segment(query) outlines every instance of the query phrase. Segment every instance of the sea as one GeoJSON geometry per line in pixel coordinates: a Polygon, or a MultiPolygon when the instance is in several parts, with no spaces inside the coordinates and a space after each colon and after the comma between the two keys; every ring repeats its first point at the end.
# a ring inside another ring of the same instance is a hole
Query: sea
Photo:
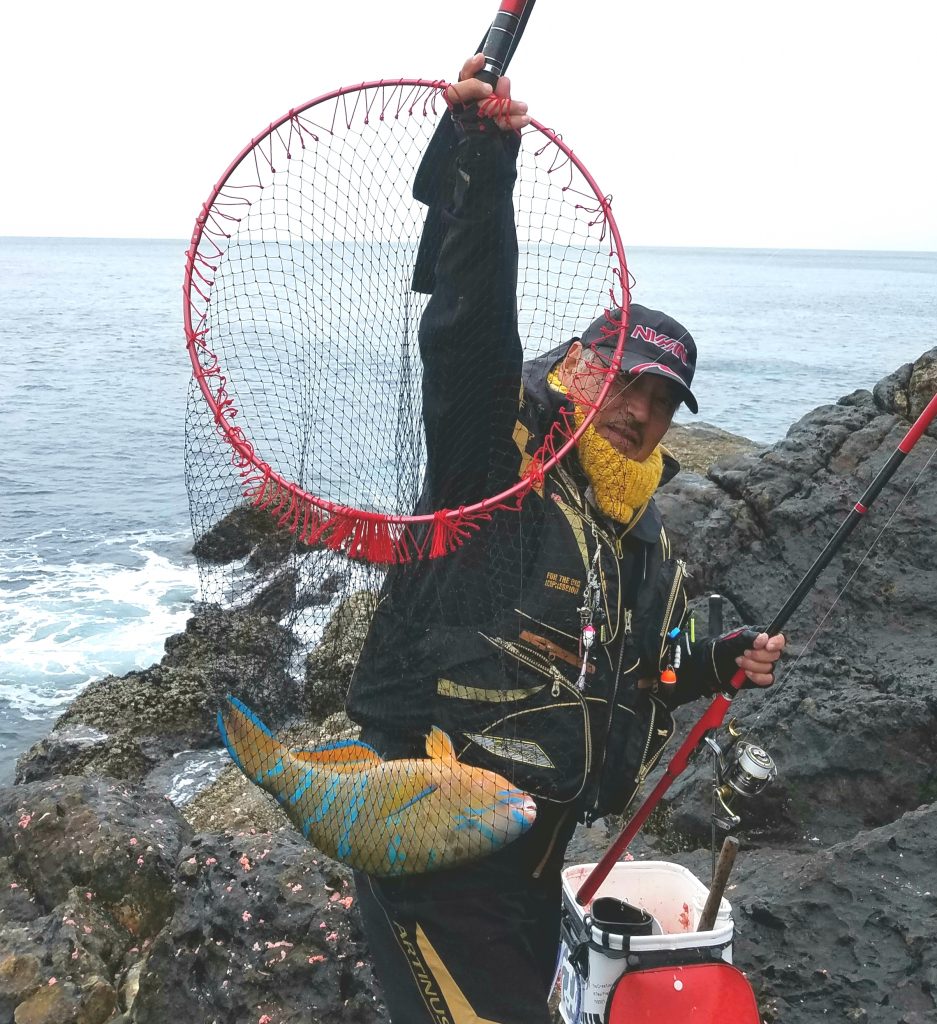
{"type": "MultiPolygon", "coordinates": [[[[49,730],[70,700],[95,678],[148,666],[162,657],[164,638],[181,630],[199,593],[183,468],[184,414],[190,371],[182,324],[183,240],[0,238],[0,785],[12,781],[16,758],[49,730]]],[[[632,248],[627,252],[636,301],[668,311],[692,330],[700,351],[696,392],[704,421],[762,442],[776,441],[802,414],[860,388],[869,388],[883,376],[937,344],[937,253],[727,249],[632,248]]]]}

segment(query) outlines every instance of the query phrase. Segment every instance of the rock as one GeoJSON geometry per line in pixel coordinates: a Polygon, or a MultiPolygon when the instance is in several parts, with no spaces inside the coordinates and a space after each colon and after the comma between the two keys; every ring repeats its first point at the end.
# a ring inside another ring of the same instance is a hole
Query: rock
{"type": "Polygon", "coordinates": [[[31,953],[11,954],[0,957],[0,1020],[5,1021],[12,1019],[14,1009],[37,991],[43,982],[39,959],[31,953]]]}
{"type": "Polygon", "coordinates": [[[78,724],[55,729],[37,743],[18,760],[16,782],[30,782],[56,775],[67,774],[74,764],[92,760],[106,751],[110,738],[108,734],[91,726],[78,724]]]}
{"type": "MultiPolygon", "coordinates": [[[[893,413],[907,420],[916,419],[937,392],[937,349],[933,349],[911,364],[906,364],[877,384],[873,392],[875,402],[884,412],[893,413]]],[[[937,425],[932,423],[927,431],[937,439],[937,425]]]]}
{"type": "Polygon", "coordinates": [[[136,999],[139,989],[140,980],[145,964],[143,960],[138,960],[127,970],[123,978],[120,989],[120,1003],[125,1010],[130,1011],[136,999]]]}
{"type": "Polygon", "coordinates": [[[163,1024],[167,1021],[256,1021],[264,1015],[275,1021],[377,1024],[388,1019],[377,998],[347,870],[319,855],[292,831],[274,834],[202,834],[180,854],[180,861],[195,863],[197,874],[178,882],[175,913],[149,950],[133,1009],[135,1024],[163,1024]]]}
{"type": "MultiPolygon", "coordinates": [[[[933,686],[929,692],[891,682],[883,686],[874,672],[850,672],[846,666],[810,657],[803,659],[797,677],[791,679],[773,696],[747,691],[734,701],[733,709],[743,726],[751,725],[750,740],[767,748],[779,767],[779,778],[754,800],[736,799],[735,806],[752,843],[781,843],[798,849],[818,842],[826,845],[850,838],[856,831],[889,823],[933,797],[937,751],[937,702],[933,686]]],[[[667,799],[672,811],[672,826],[707,843],[710,832],[709,803],[711,768],[708,758],[699,758],[673,785],[667,799]]]]}
{"type": "Polygon", "coordinates": [[[254,547],[279,535],[284,539],[293,537],[288,531],[278,530],[275,519],[267,510],[248,505],[241,505],[234,508],[218,522],[196,539],[192,551],[197,558],[216,563],[226,563],[248,556],[254,547]]]}
{"type": "Polygon", "coordinates": [[[345,697],[354,667],[357,663],[377,601],[376,591],[362,590],[352,594],[340,603],[325,627],[320,641],[314,650],[307,655],[305,676],[306,682],[304,704],[311,718],[318,721],[343,710],[345,697]]]}
{"type": "Polygon", "coordinates": [[[106,913],[133,937],[144,939],[155,934],[170,910],[174,853],[190,833],[168,802],[135,792],[111,780],[95,780],[71,777],[44,783],[33,783],[0,790],[0,855],[6,857],[17,882],[45,911],[69,901],[72,889],[79,890],[89,908],[106,913]]]}
{"type": "Polygon", "coordinates": [[[113,986],[105,979],[99,976],[93,976],[85,981],[81,988],[82,1003],[78,1016],[78,1024],[103,1024],[111,1019],[117,1004],[117,994],[113,986]]]}
{"type": "Polygon", "coordinates": [[[182,808],[183,815],[196,831],[247,830],[253,827],[259,830],[272,832],[284,827],[292,829],[292,825],[274,798],[252,782],[235,765],[229,765],[215,782],[201,791],[182,808]]]}
{"type": "MultiPolygon", "coordinates": [[[[829,843],[842,840],[859,828],[884,824],[912,808],[933,788],[937,740],[937,650],[927,640],[937,619],[937,549],[922,540],[937,533],[937,474],[924,474],[897,509],[912,478],[910,468],[882,493],[863,534],[861,525],[785,628],[792,648],[779,674],[785,686],[767,695],[742,695],[735,705],[779,763],[780,779],[745,816],[763,839],[799,843],[808,835],[829,843]]],[[[912,379],[934,384],[936,349],[877,386],[875,397],[864,391],[806,415],[777,446],[715,464],[705,477],[677,478],[661,495],[664,514],[675,549],[688,552],[694,593],[715,587],[730,596],[744,622],[765,624],[809,566],[908,428],[894,413],[924,400],[909,397],[912,379]]],[[[677,828],[702,838],[708,831],[705,791],[709,768],[702,758],[669,793],[677,828]]],[[[934,440],[924,437],[912,456],[921,467],[935,450],[934,440]]]]}
{"type": "Polygon", "coordinates": [[[714,463],[725,458],[758,450],[760,446],[748,439],[704,422],[694,422],[690,424],[673,424],[668,431],[664,441],[665,445],[679,461],[683,471],[698,474],[705,474],[714,463]]]}
{"type": "Polygon", "coordinates": [[[937,839],[937,807],[932,805],[910,812],[888,826],[859,834],[848,841],[813,854],[767,851],[741,855],[733,877],[733,891],[729,894],[736,911],[735,958],[755,986],[760,1005],[777,1007],[774,1018],[786,1024],[813,1024],[820,1019],[866,1019],[884,1024],[937,1018],[937,996],[932,967],[937,951],[937,881],[933,853],[937,839]]]}
{"type": "Polygon", "coordinates": [[[38,990],[16,1007],[13,1018],[14,1024],[80,1024],[80,1002],[73,986],[67,983],[59,983],[53,978],[48,985],[38,990]]]}
{"type": "Polygon", "coordinates": [[[278,620],[282,619],[295,603],[297,595],[297,576],[295,570],[288,568],[282,570],[271,578],[270,582],[263,586],[250,600],[246,607],[248,611],[256,614],[268,616],[273,619],[278,620]]]}
{"type": "Polygon", "coordinates": [[[117,1007],[117,978],[163,928],[172,911],[176,856],[191,832],[169,803],[111,781],[73,777],[0,789],[0,1020],[57,1024],[100,1024],[111,1019],[117,1007]]]}

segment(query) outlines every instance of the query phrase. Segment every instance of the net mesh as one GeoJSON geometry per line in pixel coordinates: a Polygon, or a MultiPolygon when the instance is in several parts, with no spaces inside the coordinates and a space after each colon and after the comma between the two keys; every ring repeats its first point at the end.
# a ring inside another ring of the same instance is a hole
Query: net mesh
{"type": "MultiPolygon", "coordinates": [[[[481,767],[461,760],[464,741],[435,728],[428,703],[422,720],[409,703],[420,700],[417,683],[408,698],[409,756],[387,759],[362,742],[342,711],[352,672],[391,671],[395,685],[375,699],[390,723],[409,674],[423,673],[425,685],[438,693],[440,677],[409,658],[415,635],[454,624],[476,635],[521,599],[526,495],[542,488],[543,476],[575,428],[564,422],[546,439],[514,434],[507,448],[485,452],[483,479],[444,490],[446,501],[426,503],[427,442],[423,371],[418,332],[429,298],[411,287],[427,210],[411,193],[418,166],[445,107],[438,83],[401,81],[366,85],[328,95],[276,122],[232,163],[198,219],[187,266],[186,323],[194,374],[187,405],[186,477],[204,601],[230,609],[246,609],[279,621],[291,639],[281,652],[297,688],[256,715],[250,677],[219,710],[219,726],[231,755],[248,776],[276,796],[296,826],[327,853],[377,875],[429,870],[482,854],[530,828],[534,805],[515,784],[511,759],[481,767]],[[386,664],[388,643],[379,629],[361,652],[376,607],[392,591],[396,620],[384,626],[404,654],[386,664]],[[463,562],[442,568],[463,547],[463,562]]],[[[533,359],[580,334],[599,311],[622,303],[623,262],[606,201],[559,138],[536,123],[521,134],[513,201],[518,244],[517,315],[524,360],[533,359]]],[[[490,357],[466,343],[452,372],[465,375],[466,389],[445,415],[446,445],[451,467],[476,457],[474,422],[516,418],[519,381],[502,367],[473,364],[490,357]],[[484,398],[470,385],[476,376],[495,382],[484,398]]],[[[523,687],[516,658],[489,688],[489,703],[523,687]]]]}

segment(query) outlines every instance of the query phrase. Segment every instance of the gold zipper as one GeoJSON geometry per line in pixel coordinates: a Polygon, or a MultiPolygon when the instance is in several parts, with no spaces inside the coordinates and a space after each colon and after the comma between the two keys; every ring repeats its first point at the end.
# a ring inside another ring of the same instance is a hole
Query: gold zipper
{"type": "Polygon", "coordinates": [[[657,717],[657,705],[652,699],[652,706],[651,727],[649,728],[641,765],[639,769],[638,780],[639,785],[643,784],[647,776],[659,762],[673,735],[673,729],[669,734],[652,759],[647,761],[648,754],[657,717]]]}
{"type": "Polygon", "coordinates": [[[527,667],[545,676],[554,683],[550,694],[557,699],[561,694],[561,687],[565,687],[572,692],[576,692],[556,666],[546,658],[541,661],[533,652],[521,647],[515,643],[481,633],[483,637],[495,646],[509,654],[527,667]]]}
{"type": "Polygon", "coordinates": [[[659,663],[663,660],[666,639],[675,606],[685,574],[686,561],[677,559],[677,566],[660,632],[661,641],[658,659],[659,663]]]}

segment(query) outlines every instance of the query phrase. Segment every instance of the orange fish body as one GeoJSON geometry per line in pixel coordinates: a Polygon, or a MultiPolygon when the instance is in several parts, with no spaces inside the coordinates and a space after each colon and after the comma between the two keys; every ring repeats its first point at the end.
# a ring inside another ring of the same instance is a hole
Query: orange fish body
{"type": "Polygon", "coordinates": [[[246,776],[278,799],[291,821],[311,842],[329,856],[359,870],[378,876],[395,876],[428,872],[472,861],[493,852],[527,831],[536,817],[534,800],[496,773],[458,762],[449,736],[434,726],[426,742],[427,757],[384,761],[371,746],[355,741],[342,741],[307,750],[289,750],[243,703],[229,696],[227,707],[217,715],[220,733],[232,757],[246,776]]]}

